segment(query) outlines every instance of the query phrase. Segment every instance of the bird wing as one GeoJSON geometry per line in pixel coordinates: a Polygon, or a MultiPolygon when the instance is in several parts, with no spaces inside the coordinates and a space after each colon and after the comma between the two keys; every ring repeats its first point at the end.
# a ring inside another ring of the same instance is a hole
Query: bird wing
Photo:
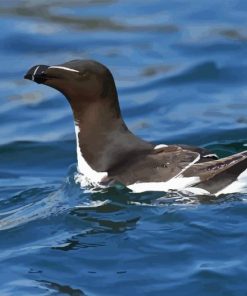
{"type": "Polygon", "coordinates": [[[210,192],[211,193],[216,193],[218,192],[238,179],[238,178],[247,168],[247,151],[245,151],[240,153],[217,160],[201,163],[197,163],[190,167],[184,173],[184,177],[198,176],[201,181],[197,186],[210,192]]]}
{"type": "Polygon", "coordinates": [[[169,180],[182,174],[191,166],[197,162],[200,158],[200,154],[197,152],[185,150],[181,147],[174,145],[164,147],[157,149],[155,149],[148,153],[141,153],[132,157],[130,156],[111,170],[108,174],[109,178],[113,178],[119,182],[127,185],[135,183],[152,182],[165,182],[169,180]]]}
{"type": "Polygon", "coordinates": [[[188,145],[179,144],[176,146],[178,146],[185,150],[196,152],[200,154],[200,158],[199,162],[207,162],[212,160],[216,160],[219,159],[218,155],[211,151],[207,149],[199,147],[192,146],[188,145]]]}
{"type": "MultiPolygon", "coordinates": [[[[247,170],[247,151],[220,159],[216,159],[209,157],[209,161],[204,161],[203,156],[207,155],[208,151],[201,148],[179,145],[171,145],[161,148],[155,149],[148,153],[144,154],[133,155],[117,166],[109,172],[109,177],[127,186],[131,189],[133,184],[139,184],[138,192],[147,191],[145,188],[153,188],[151,191],[161,188],[159,191],[165,191],[171,189],[182,189],[186,187],[195,186],[199,188],[204,189],[213,194],[219,192],[232,183],[237,180],[240,175],[247,170]]],[[[247,176],[245,181],[247,182],[247,176]]]]}

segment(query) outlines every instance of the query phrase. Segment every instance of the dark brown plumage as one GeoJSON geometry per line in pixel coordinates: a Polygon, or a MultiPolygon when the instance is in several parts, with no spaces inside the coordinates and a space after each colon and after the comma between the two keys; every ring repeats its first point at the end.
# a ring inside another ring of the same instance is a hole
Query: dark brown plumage
{"type": "Polygon", "coordinates": [[[190,178],[193,182],[188,187],[195,186],[211,193],[216,194],[238,179],[239,175],[247,169],[247,151],[218,160],[216,155],[206,149],[184,145],[172,145],[156,149],[154,144],[144,141],[130,132],[122,118],[115,83],[111,72],[103,65],[94,61],[75,60],[59,65],[50,67],[43,65],[32,67],[24,77],[54,88],[63,93],[72,108],[74,119],[79,131],[78,136],[80,152],[87,164],[96,172],[107,172],[107,176],[102,179],[102,184],[120,182],[127,186],[137,183],[166,182],[176,177],[179,183],[180,178],[190,178]]]}

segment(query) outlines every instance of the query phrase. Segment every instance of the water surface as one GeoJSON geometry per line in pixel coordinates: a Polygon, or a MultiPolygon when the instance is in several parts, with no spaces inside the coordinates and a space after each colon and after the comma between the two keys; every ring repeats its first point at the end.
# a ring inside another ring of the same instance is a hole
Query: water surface
{"type": "Polygon", "coordinates": [[[247,213],[246,195],[236,194],[214,198],[191,198],[175,194],[169,197],[164,193],[151,193],[133,194],[121,188],[94,192],[83,190],[73,181],[76,168],[75,139],[71,110],[62,95],[49,88],[23,80],[26,70],[36,64],[55,64],[76,58],[95,59],[107,65],[112,71],[116,81],[124,117],[131,130],[147,140],[157,143],[183,143],[204,146],[223,156],[245,150],[247,141],[247,90],[247,36],[246,1],[195,1],[159,0],[138,1],[92,0],[82,1],[15,0],[0,2],[1,27],[0,42],[0,264],[0,295],[113,295],[238,295],[247,295],[246,217],[247,213]]]}

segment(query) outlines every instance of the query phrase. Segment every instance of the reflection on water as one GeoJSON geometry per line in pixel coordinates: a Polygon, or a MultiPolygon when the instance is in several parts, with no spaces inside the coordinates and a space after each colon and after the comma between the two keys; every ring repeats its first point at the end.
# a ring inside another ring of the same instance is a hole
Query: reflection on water
{"type": "Polygon", "coordinates": [[[158,143],[183,143],[205,146],[223,157],[246,149],[247,142],[246,97],[247,66],[246,59],[246,16],[247,2],[242,0],[188,1],[153,0],[141,1],[88,0],[82,1],[14,0],[0,2],[1,27],[0,42],[0,218],[0,267],[2,272],[0,279],[0,295],[41,295],[129,295],[162,295],[166,294],[185,295],[227,295],[246,295],[246,195],[238,194],[216,197],[210,196],[190,196],[176,192],[133,194],[122,188],[113,188],[94,192],[89,188],[82,190],[74,181],[76,159],[74,129],[71,111],[65,99],[55,91],[43,86],[24,81],[23,76],[27,69],[36,64],[52,65],[76,58],[99,60],[110,68],[116,80],[123,115],[130,129],[145,139],[158,143]]]}
{"type": "Polygon", "coordinates": [[[42,281],[38,281],[45,286],[50,290],[56,291],[57,292],[63,295],[80,296],[86,295],[79,289],[74,289],[69,286],[60,285],[59,283],[49,282],[50,281],[40,280],[42,281]]]}

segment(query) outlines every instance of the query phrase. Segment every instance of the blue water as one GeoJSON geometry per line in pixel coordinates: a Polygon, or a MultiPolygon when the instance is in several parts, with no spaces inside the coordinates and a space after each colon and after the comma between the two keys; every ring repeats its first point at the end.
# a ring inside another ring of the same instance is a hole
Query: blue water
{"type": "Polygon", "coordinates": [[[0,218],[0,296],[15,295],[187,295],[247,295],[247,241],[246,237],[247,221],[247,195],[234,194],[217,198],[191,198],[175,194],[169,197],[164,193],[133,194],[123,189],[111,189],[100,192],[90,192],[82,189],[73,181],[76,168],[75,139],[71,111],[63,96],[52,89],[23,80],[23,76],[30,67],[37,64],[57,64],[76,58],[95,59],[107,65],[112,71],[116,81],[124,117],[131,130],[147,140],[157,143],[182,143],[198,145],[208,148],[222,156],[245,150],[247,141],[247,59],[247,2],[243,0],[216,0],[212,1],[180,0],[118,0],[51,1],[45,0],[13,0],[0,2],[0,218]]]}

